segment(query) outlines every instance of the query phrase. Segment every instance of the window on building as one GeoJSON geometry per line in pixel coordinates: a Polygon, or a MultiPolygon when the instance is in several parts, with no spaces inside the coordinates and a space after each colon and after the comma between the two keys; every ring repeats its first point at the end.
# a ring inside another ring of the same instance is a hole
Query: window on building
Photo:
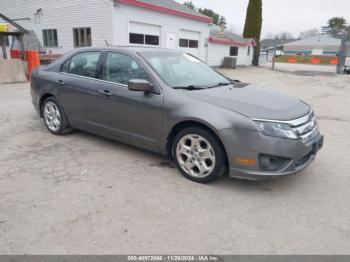
{"type": "Polygon", "coordinates": [[[189,45],[189,40],[185,39],[180,39],[179,42],[179,46],[181,47],[185,47],[186,49],[189,45]]]}
{"type": "Polygon", "coordinates": [[[73,28],[74,46],[75,47],[83,47],[90,46],[92,45],[91,32],[91,28],[87,27],[83,28],[73,28]]]}
{"type": "Polygon", "coordinates": [[[198,48],[198,40],[181,39],[179,39],[179,40],[179,46],[185,48],[198,48]]]}
{"type": "Polygon", "coordinates": [[[130,33],[129,36],[129,43],[134,44],[144,44],[144,35],[142,34],[130,33]]]}
{"type": "Polygon", "coordinates": [[[189,48],[198,48],[198,41],[196,40],[189,40],[189,48]]]}
{"type": "Polygon", "coordinates": [[[134,44],[151,45],[159,45],[159,36],[155,35],[147,35],[135,33],[130,33],[129,36],[129,43],[134,44]]]}
{"type": "Polygon", "coordinates": [[[94,78],[96,77],[98,60],[99,60],[100,52],[83,52],[85,53],[80,53],[72,57],[71,59],[64,63],[61,69],[61,72],[64,72],[77,75],[94,78]]]}
{"type": "Polygon", "coordinates": [[[121,84],[126,85],[128,84],[129,80],[134,79],[143,79],[147,80],[148,76],[146,72],[142,66],[130,56],[120,53],[112,52],[108,52],[107,54],[105,63],[103,71],[103,78],[104,80],[121,84]]]}
{"type": "Polygon", "coordinates": [[[249,56],[250,55],[251,47],[252,46],[248,46],[247,56],[248,55],[249,56]]]}
{"type": "Polygon", "coordinates": [[[159,36],[151,35],[145,35],[145,44],[148,45],[159,45],[159,36]]]}
{"type": "Polygon", "coordinates": [[[45,47],[58,47],[58,43],[57,30],[55,29],[45,29],[41,32],[43,32],[43,42],[45,47]]]}
{"type": "Polygon", "coordinates": [[[230,49],[230,56],[238,56],[238,47],[234,46],[231,46],[230,49]]]}

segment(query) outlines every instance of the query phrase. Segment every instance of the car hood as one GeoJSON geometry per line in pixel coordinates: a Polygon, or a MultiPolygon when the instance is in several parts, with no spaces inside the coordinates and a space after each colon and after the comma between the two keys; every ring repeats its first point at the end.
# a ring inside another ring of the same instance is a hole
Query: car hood
{"type": "Polygon", "coordinates": [[[234,86],[228,86],[192,91],[185,91],[187,95],[194,99],[202,101],[237,112],[250,118],[277,120],[292,120],[303,116],[309,113],[310,109],[307,105],[296,98],[274,91],[251,85],[242,85],[241,83],[237,85],[242,88],[238,88],[234,86]]]}

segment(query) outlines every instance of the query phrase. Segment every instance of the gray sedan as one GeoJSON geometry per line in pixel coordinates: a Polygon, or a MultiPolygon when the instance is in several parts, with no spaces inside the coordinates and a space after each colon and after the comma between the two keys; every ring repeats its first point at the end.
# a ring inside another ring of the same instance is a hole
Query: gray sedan
{"type": "Polygon", "coordinates": [[[223,76],[193,56],[179,51],[162,49],[125,47],[115,48],[86,48],[76,50],[65,55],[50,65],[41,67],[33,72],[31,84],[31,96],[35,108],[52,134],[61,135],[74,128],[120,141],[171,157],[182,174],[189,179],[205,183],[215,180],[227,172],[232,177],[253,180],[277,177],[296,173],[307,167],[314,159],[317,152],[323,145],[323,138],[320,134],[314,113],[308,105],[295,98],[230,79],[223,76]]]}

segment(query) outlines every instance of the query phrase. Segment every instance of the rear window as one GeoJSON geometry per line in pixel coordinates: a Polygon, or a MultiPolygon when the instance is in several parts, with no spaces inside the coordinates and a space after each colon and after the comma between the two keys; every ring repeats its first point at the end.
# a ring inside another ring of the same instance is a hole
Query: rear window
{"type": "Polygon", "coordinates": [[[96,77],[98,60],[99,60],[100,52],[87,52],[83,53],[80,53],[74,56],[69,60],[64,63],[61,69],[61,72],[64,72],[76,75],[95,78],[96,77]]]}

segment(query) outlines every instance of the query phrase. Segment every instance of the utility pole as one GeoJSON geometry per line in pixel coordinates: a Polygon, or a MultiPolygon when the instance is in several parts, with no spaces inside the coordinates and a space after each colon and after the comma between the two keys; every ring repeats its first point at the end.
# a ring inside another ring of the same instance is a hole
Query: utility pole
{"type": "Polygon", "coordinates": [[[7,40],[4,38],[8,36],[0,34],[0,43],[2,50],[3,55],[3,59],[7,59],[6,43],[6,41],[7,40]]]}
{"type": "Polygon", "coordinates": [[[275,68],[275,60],[277,48],[277,43],[278,39],[279,38],[275,37],[274,46],[273,52],[272,63],[272,70],[276,69],[275,68]]]}
{"type": "Polygon", "coordinates": [[[348,72],[348,68],[349,66],[347,61],[350,59],[350,27],[347,27],[343,32],[343,33],[340,50],[339,55],[338,63],[337,66],[337,70],[336,70],[338,74],[342,74],[342,73],[346,74],[348,72]]]}
{"type": "Polygon", "coordinates": [[[346,53],[346,48],[347,32],[344,30],[342,38],[340,50],[339,55],[339,57],[336,70],[337,74],[339,74],[343,73],[344,65],[345,67],[346,53]]]}

